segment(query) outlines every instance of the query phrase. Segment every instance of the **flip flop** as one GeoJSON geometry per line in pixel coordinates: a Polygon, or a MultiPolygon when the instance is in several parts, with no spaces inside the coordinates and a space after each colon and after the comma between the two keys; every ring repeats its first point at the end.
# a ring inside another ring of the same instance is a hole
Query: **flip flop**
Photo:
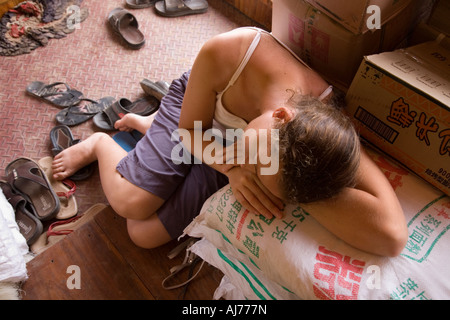
{"type": "Polygon", "coordinates": [[[80,100],[83,95],[81,92],[70,88],[66,83],[61,82],[57,82],[50,84],[46,85],[45,83],[38,81],[34,81],[27,86],[26,91],[31,95],[37,97],[55,105],[63,108],[75,105],[80,102],[80,100]]]}
{"type": "MultiPolygon", "coordinates": [[[[53,156],[55,156],[64,150],[82,141],[74,138],[70,128],[64,125],[54,126],[50,132],[50,138],[52,145],[52,149],[51,149],[53,156]]],[[[92,164],[84,167],[79,170],[69,178],[74,181],[78,181],[83,180],[87,178],[93,173],[94,169],[92,164]]]]}
{"type": "Polygon", "coordinates": [[[155,4],[155,10],[159,15],[167,17],[177,17],[181,16],[194,14],[198,14],[206,12],[208,8],[208,4],[206,0],[163,0],[165,1],[160,1],[155,4]]]}
{"type": "Polygon", "coordinates": [[[126,2],[127,6],[133,9],[140,9],[149,7],[154,5],[158,0],[126,0],[126,2]]]}
{"type": "Polygon", "coordinates": [[[80,103],[74,106],[67,107],[59,112],[56,116],[56,121],[63,125],[72,126],[80,124],[90,119],[96,115],[96,114],[101,112],[113,103],[116,98],[107,96],[96,101],[86,98],[80,99],[80,103]]]}
{"type": "Polygon", "coordinates": [[[166,82],[165,81],[161,81],[153,82],[147,79],[143,79],[140,83],[141,86],[144,91],[145,92],[150,95],[156,97],[160,102],[164,96],[168,93],[170,85],[166,82]]]}
{"type": "Polygon", "coordinates": [[[58,213],[55,218],[61,220],[70,218],[74,216],[78,213],[78,208],[76,199],[74,195],[76,190],[76,186],[74,182],[68,179],[61,181],[55,180],[52,175],[52,169],[51,167],[53,158],[49,156],[41,159],[37,162],[46,175],[52,187],[55,192],[59,197],[60,201],[60,209],[58,213]]]}
{"type": "Polygon", "coordinates": [[[122,8],[115,8],[110,12],[108,16],[108,20],[113,29],[126,43],[130,48],[134,49],[138,49],[142,47],[145,43],[145,37],[139,29],[139,25],[135,16],[128,11],[122,8]]]}
{"type": "Polygon", "coordinates": [[[55,217],[58,213],[60,209],[60,202],[45,174],[36,162],[28,158],[22,157],[13,161],[5,167],[5,172],[8,182],[16,193],[20,193],[34,207],[37,218],[42,221],[49,220],[55,217]]]}
{"type": "Polygon", "coordinates": [[[39,254],[43,252],[58,242],[62,240],[69,234],[78,229],[83,225],[92,220],[99,212],[107,207],[107,205],[98,203],[92,206],[86,212],[81,215],[76,216],[67,220],[58,221],[50,225],[47,231],[41,234],[40,236],[30,248],[31,252],[35,254],[39,254]]]}
{"type": "Polygon", "coordinates": [[[93,121],[96,126],[101,129],[106,130],[115,130],[114,126],[115,122],[121,118],[128,113],[133,113],[144,116],[147,116],[157,111],[159,107],[159,101],[155,97],[151,96],[146,96],[139,99],[132,103],[131,101],[125,98],[122,98],[113,103],[113,104],[102,112],[94,116],[93,121]]]}
{"type": "Polygon", "coordinates": [[[11,205],[14,210],[15,214],[15,219],[19,228],[20,233],[22,234],[26,241],[29,246],[35,242],[39,238],[43,231],[43,226],[40,220],[37,219],[34,208],[21,194],[15,193],[11,186],[6,181],[0,180],[0,186],[6,198],[11,205]]]}

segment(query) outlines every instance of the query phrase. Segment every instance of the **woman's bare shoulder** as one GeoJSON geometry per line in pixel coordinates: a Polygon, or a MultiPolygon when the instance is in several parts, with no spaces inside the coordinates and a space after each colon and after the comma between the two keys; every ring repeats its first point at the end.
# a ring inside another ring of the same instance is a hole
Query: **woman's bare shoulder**
{"type": "Polygon", "coordinates": [[[208,39],[207,43],[211,43],[214,45],[239,46],[245,43],[251,42],[257,32],[251,28],[238,28],[213,36],[209,41],[208,39]]]}
{"type": "Polygon", "coordinates": [[[224,62],[228,65],[239,64],[253,39],[255,34],[254,30],[242,28],[237,29],[225,33],[219,34],[211,38],[203,45],[202,50],[207,52],[212,57],[217,59],[223,66],[224,62]]]}
{"type": "Polygon", "coordinates": [[[200,51],[195,61],[194,68],[203,70],[210,75],[209,79],[213,82],[220,87],[223,87],[229,80],[239,65],[244,56],[246,51],[254,36],[254,31],[247,29],[241,28],[239,29],[235,29],[228,32],[216,35],[205,42],[200,51]]]}

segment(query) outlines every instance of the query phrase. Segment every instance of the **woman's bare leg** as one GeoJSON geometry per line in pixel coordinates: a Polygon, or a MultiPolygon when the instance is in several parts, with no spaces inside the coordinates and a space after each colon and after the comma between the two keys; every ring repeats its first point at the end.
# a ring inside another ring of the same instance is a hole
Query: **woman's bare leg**
{"type": "Polygon", "coordinates": [[[172,240],[171,237],[158,217],[156,213],[145,220],[137,220],[127,219],[127,228],[130,238],[137,246],[148,249],[155,248],[160,246],[172,240]]]}
{"type": "Polygon", "coordinates": [[[94,134],[87,139],[69,148],[64,150],[55,157],[52,166],[54,178],[58,180],[62,180],[68,177],[84,166],[97,160],[98,162],[101,182],[104,193],[107,198],[109,203],[116,213],[127,219],[127,223],[129,235],[133,242],[137,245],[144,248],[153,248],[169,242],[172,239],[155,213],[160,206],[164,203],[164,200],[136,186],[121,176],[116,167],[120,160],[126,156],[127,152],[114,141],[109,135],[100,132],[94,134]]]}
{"type": "Polygon", "coordinates": [[[140,188],[126,180],[116,169],[118,163],[127,153],[109,135],[99,132],[94,134],[87,139],[69,148],[64,150],[55,157],[52,166],[54,178],[58,180],[62,180],[68,177],[78,170],[91,162],[98,161],[101,183],[106,197],[114,210],[123,217],[131,219],[142,220],[149,218],[164,202],[164,200],[140,188]]]}
{"type": "Polygon", "coordinates": [[[127,153],[108,135],[104,133],[95,133],[87,139],[63,151],[55,157],[52,167],[55,178],[61,180],[66,178],[84,166],[96,160],[98,161],[101,183],[106,197],[109,203],[116,213],[127,219],[127,224],[130,238],[137,245],[146,248],[151,248],[159,246],[171,240],[170,236],[156,214],[157,209],[164,203],[164,200],[134,185],[121,176],[116,167],[119,162],[127,153]]]}

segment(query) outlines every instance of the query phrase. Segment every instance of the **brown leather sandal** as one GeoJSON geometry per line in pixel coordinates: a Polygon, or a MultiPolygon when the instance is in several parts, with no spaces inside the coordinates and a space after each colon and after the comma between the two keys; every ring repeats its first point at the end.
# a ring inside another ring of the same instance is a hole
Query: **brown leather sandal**
{"type": "Polygon", "coordinates": [[[8,201],[11,205],[15,213],[15,219],[21,233],[25,239],[28,245],[33,244],[39,238],[43,231],[43,226],[41,222],[36,218],[34,209],[28,201],[21,195],[13,191],[12,187],[5,181],[1,180],[0,183],[0,187],[4,195],[8,201]]]}
{"type": "Polygon", "coordinates": [[[54,218],[58,213],[60,209],[60,202],[49,181],[45,174],[36,162],[29,158],[21,157],[8,164],[5,170],[6,177],[8,182],[12,187],[15,192],[20,194],[33,205],[37,218],[42,221],[54,218]]]}
{"type": "Polygon", "coordinates": [[[139,26],[136,17],[128,11],[122,8],[115,8],[110,12],[108,16],[108,20],[113,29],[126,43],[130,48],[134,49],[138,49],[142,47],[145,43],[145,37],[139,29],[139,26]]]}

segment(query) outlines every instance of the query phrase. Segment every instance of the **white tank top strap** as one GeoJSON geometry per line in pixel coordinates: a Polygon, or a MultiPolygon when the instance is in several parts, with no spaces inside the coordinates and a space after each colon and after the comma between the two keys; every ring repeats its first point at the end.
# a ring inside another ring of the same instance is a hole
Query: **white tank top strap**
{"type": "Polygon", "coordinates": [[[260,28],[256,27],[246,27],[246,28],[255,30],[261,33],[263,33],[269,35],[275,40],[290,53],[301,63],[306,67],[309,69],[311,69],[311,67],[298,56],[292,49],[279,39],[272,33],[260,28]]]}
{"type": "Polygon", "coordinates": [[[221,92],[223,92],[227,91],[230,87],[234,85],[240,75],[250,59],[257,47],[261,39],[261,30],[256,30],[258,31],[255,37],[249,47],[243,59],[224,90],[221,92]]]}

